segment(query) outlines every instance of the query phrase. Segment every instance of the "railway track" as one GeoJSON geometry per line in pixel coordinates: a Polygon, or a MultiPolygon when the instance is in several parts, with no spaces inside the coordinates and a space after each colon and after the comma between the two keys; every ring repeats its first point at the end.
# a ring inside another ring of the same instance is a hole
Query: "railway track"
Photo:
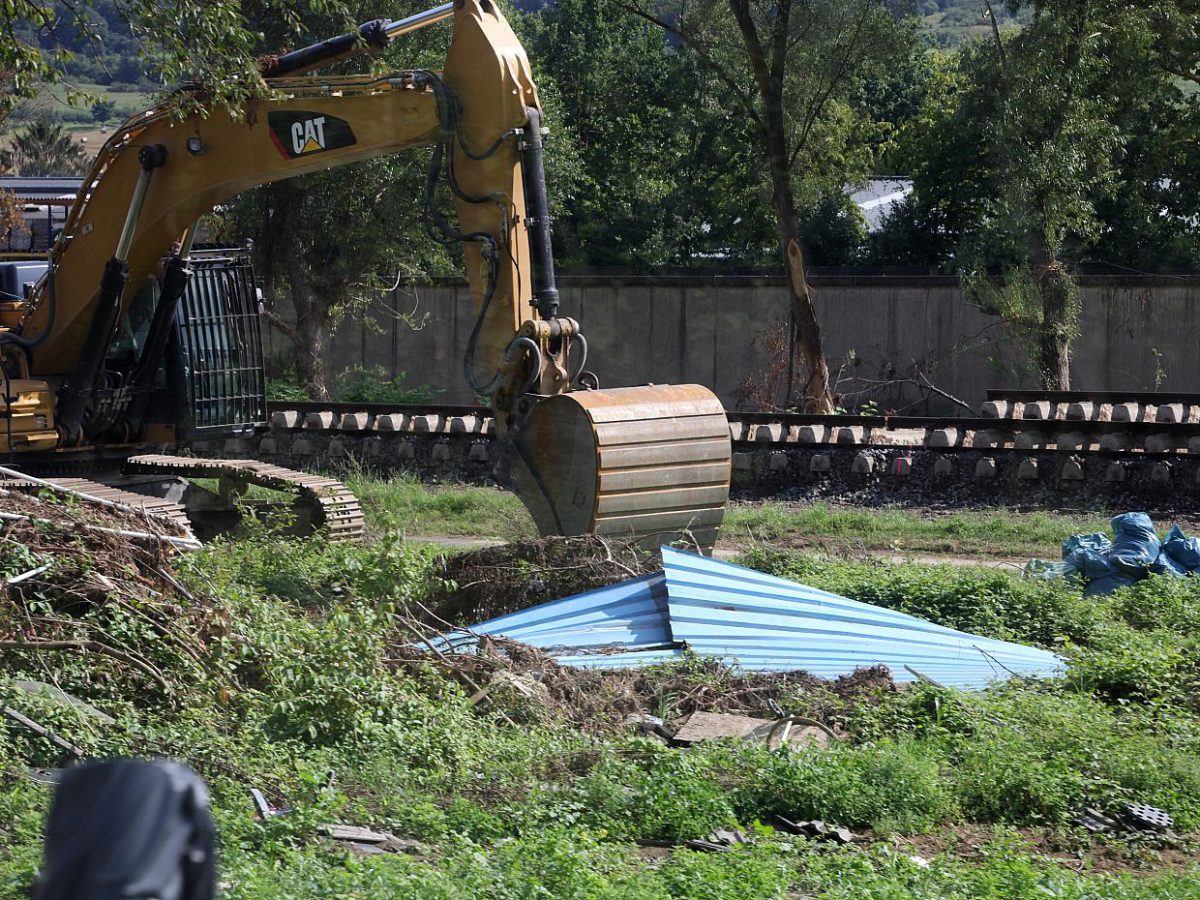
{"type": "MultiPolygon", "coordinates": [[[[902,449],[1014,451],[1052,451],[1110,456],[1200,456],[1200,394],[1128,394],[1069,392],[990,391],[977,417],[930,417],[883,415],[820,415],[729,412],[731,438],[736,445],[796,447],[800,446],[870,447],[902,449]]],[[[276,402],[269,404],[270,422],[268,433],[432,435],[446,439],[487,440],[495,429],[488,409],[479,406],[370,404],[321,402],[276,402]]]]}

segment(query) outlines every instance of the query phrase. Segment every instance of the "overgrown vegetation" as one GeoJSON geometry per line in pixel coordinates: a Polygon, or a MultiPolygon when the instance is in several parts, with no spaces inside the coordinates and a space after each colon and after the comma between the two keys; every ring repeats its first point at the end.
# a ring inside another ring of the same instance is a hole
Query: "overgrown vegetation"
{"type": "MultiPolygon", "coordinates": [[[[762,543],[841,554],[873,553],[1013,558],[1058,557],[1062,540],[1073,534],[1107,530],[1107,520],[1088,514],[1072,515],[1002,509],[972,510],[937,515],[900,507],[867,509],[816,504],[807,505],[772,502],[733,504],[727,512],[722,532],[723,547],[742,547],[762,543]]],[[[430,485],[414,475],[401,473],[381,478],[362,472],[348,476],[353,490],[366,500],[369,522],[383,528],[389,522],[413,535],[520,539],[536,536],[531,518],[515,495],[494,487],[457,484],[430,485]]]]}
{"type": "Polygon", "coordinates": [[[494,487],[456,484],[441,486],[427,484],[414,474],[398,473],[381,479],[362,472],[348,475],[345,481],[362,501],[371,528],[400,530],[409,535],[430,536],[462,536],[509,539],[531,538],[537,535],[532,520],[515,494],[494,487]]]}
{"type": "MultiPolygon", "coordinates": [[[[331,399],[337,402],[388,403],[400,405],[433,403],[438,391],[428,385],[414,385],[407,383],[408,377],[406,372],[390,373],[381,365],[371,367],[355,366],[347,369],[338,375],[331,388],[331,399]]],[[[294,369],[286,367],[274,377],[268,379],[267,390],[268,399],[279,401],[307,401],[316,399],[311,391],[298,378],[294,369]]]]}
{"type": "Polygon", "coordinates": [[[824,504],[790,504],[767,502],[733,506],[728,512],[723,532],[726,540],[737,543],[763,542],[839,552],[886,550],[898,554],[943,554],[1002,557],[1057,556],[1062,541],[1072,534],[1106,530],[1108,520],[1088,515],[1073,516],[1041,512],[1030,513],[1004,509],[969,510],[937,515],[898,507],[869,509],[837,507],[824,504]]]}
{"type": "MultiPolygon", "coordinates": [[[[1071,664],[1066,677],[967,694],[926,684],[896,692],[885,682],[844,694],[813,680],[791,679],[775,695],[788,710],[816,711],[846,738],[830,747],[771,751],[756,745],[712,741],[682,752],[613,724],[601,732],[547,715],[505,718],[503,702],[471,706],[467,690],[436,661],[413,663],[399,619],[447,584],[435,553],[411,544],[378,512],[374,539],[358,547],[282,538],[261,530],[160,565],[179,582],[177,623],[208,610],[195,662],[131,608],[106,600],[103,588],[66,604],[35,579],[3,590],[1,636],[19,636],[46,617],[153,661],[169,689],[145,691],[146,673],[87,653],[57,654],[0,646],[0,700],[69,738],[90,754],[164,754],[186,760],[210,781],[220,828],[227,897],[924,897],[1200,897],[1187,860],[1200,819],[1200,590],[1193,581],[1151,579],[1107,596],[1086,599],[1071,587],[984,570],[831,560],[760,546],[742,559],[756,568],[981,634],[1054,648],[1071,664]],[[1159,806],[1174,816],[1179,839],[1096,839],[1069,824],[1083,806],[1111,810],[1133,800],[1159,806]],[[317,826],[330,820],[369,825],[419,839],[425,849],[414,855],[359,858],[321,842],[317,826]],[[751,844],[723,855],[661,850],[651,863],[633,841],[699,837],[722,825],[743,827],[751,844]],[[865,843],[837,850],[776,831],[777,815],[839,822],[864,834],[865,843]],[[113,716],[114,721],[15,686],[15,678],[52,683],[113,716]],[[249,799],[251,786],[295,813],[261,822],[249,799]],[[946,849],[914,862],[907,840],[923,834],[946,849]],[[949,836],[966,829],[978,850],[957,853],[949,836]],[[1093,866],[1139,874],[1098,875],[1093,866]]],[[[0,897],[23,897],[35,870],[50,790],[27,779],[26,766],[54,762],[54,747],[8,722],[0,734],[0,897]]],[[[690,702],[717,704],[734,689],[727,672],[705,661],[687,660],[638,675],[660,690],[647,713],[674,716],[690,702]]],[[[55,532],[54,544],[85,565],[70,578],[136,584],[76,533],[55,532]]],[[[10,575],[57,556],[5,533],[0,541],[0,570],[10,575]]],[[[604,708],[605,677],[596,675],[587,700],[604,708]]]]}

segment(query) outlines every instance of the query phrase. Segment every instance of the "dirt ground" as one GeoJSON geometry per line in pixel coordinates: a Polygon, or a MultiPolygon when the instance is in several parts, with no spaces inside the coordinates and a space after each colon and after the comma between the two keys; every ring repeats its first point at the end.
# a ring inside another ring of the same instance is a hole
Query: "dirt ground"
{"type": "MultiPolygon", "coordinates": [[[[1182,872],[1196,865],[1197,848],[1195,835],[1172,839],[1141,834],[1127,837],[1091,838],[1090,844],[1081,834],[1042,828],[1020,828],[1015,832],[1035,852],[1078,872],[1120,874],[1157,874],[1167,871],[1182,872]]],[[[924,835],[886,837],[877,835],[875,839],[888,841],[902,852],[928,858],[944,852],[966,860],[977,859],[983,855],[982,847],[996,839],[996,830],[990,826],[961,824],[924,835]]]]}

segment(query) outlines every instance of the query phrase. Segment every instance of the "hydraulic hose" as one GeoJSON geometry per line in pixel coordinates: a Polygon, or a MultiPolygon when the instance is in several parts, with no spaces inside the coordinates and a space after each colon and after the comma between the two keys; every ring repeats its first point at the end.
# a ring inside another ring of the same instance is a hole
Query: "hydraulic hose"
{"type": "Polygon", "coordinates": [[[574,348],[575,343],[579,343],[579,361],[574,373],[568,380],[568,385],[575,383],[586,367],[588,352],[588,345],[585,337],[580,333],[576,333],[570,340],[568,347],[568,351],[574,348]]]}
{"type": "Polygon", "coordinates": [[[542,319],[549,320],[558,316],[559,294],[556,286],[552,247],[551,218],[547,196],[544,168],[541,115],[537,108],[527,107],[525,111],[528,121],[519,148],[525,195],[526,213],[525,222],[529,240],[533,279],[533,303],[542,319]]]}

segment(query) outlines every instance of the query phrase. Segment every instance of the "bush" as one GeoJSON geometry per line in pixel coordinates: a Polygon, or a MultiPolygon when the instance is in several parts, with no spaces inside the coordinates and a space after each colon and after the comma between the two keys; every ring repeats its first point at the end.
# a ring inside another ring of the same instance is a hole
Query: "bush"
{"type": "Polygon", "coordinates": [[[1141,802],[1167,809],[1182,830],[1200,825],[1200,734],[1194,719],[1180,713],[1138,708],[1114,708],[1061,682],[1044,688],[1013,684],[978,695],[919,685],[870,710],[859,710],[851,725],[857,735],[868,738],[881,734],[912,734],[925,755],[942,759],[943,772],[963,814],[968,820],[1016,825],[1065,824],[1088,805],[1115,812],[1125,803],[1141,802]]]}
{"type": "Polygon", "coordinates": [[[343,372],[332,392],[335,400],[346,402],[381,403],[393,403],[399,405],[432,403],[438,391],[428,385],[412,386],[405,385],[406,372],[391,374],[382,365],[371,367],[354,367],[343,372]]]}
{"type": "Polygon", "coordinates": [[[659,753],[640,763],[610,756],[588,774],[570,794],[571,805],[582,810],[581,821],[593,828],[627,839],[639,838],[684,840],[700,838],[717,828],[736,825],[736,818],[726,790],[714,779],[707,763],[699,754],[659,753]]]}
{"type": "Polygon", "coordinates": [[[959,804],[971,820],[1020,825],[1059,824],[1067,822],[1078,807],[1079,798],[1086,795],[1082,776],[1060,757],[1045,758],[1036,747],[1021,738],[1010,739],[994,737],[979,739],[966,745],[953,763],[953,785],[959,804]]]}
{"type": "Polygon", "coordinates": [[[825,749],[798,750],[786,753],[760,753],[758,770],[735,792],[735,806],[743,820],[781,816],[794,820],[819,819],[856,828],[869,827],[884,831],[920,832],[954,815],[954,802],[939,772],[940,756],[933,746],[909,740],[889,741],[854,748],[837,744],[825,749]]]}
{"type": "Polygon", "coordinates": [[[1054,646],[1066,638],[1082,643],[1090,639],[1096,626],[1095,603],[1082,597],[1078,589],[1062,583],[1043,581],[1022,581],[1006,573],[992,569],[871,562],[840,562],[784,551],[755,548],[743,555],[743,564],[768,573],[823,589],[866,603],[911,614],[945,626],[998,639],[1054,646]]]}

